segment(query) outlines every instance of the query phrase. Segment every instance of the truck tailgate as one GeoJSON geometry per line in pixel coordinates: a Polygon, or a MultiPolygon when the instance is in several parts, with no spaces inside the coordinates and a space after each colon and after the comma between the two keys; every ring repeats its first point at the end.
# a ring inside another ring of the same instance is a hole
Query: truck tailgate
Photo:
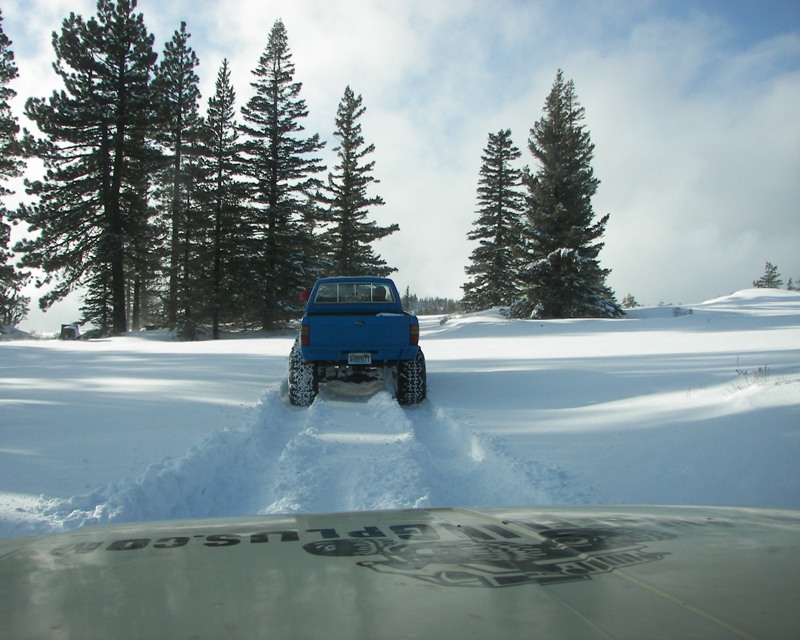
{"type": "Polygon", "coordinates": [[[413,319],[405,314],[388,313],[375,315],[318,315],[306,317],[304,323],[308,328],[308,344],[302,347],[303,358],[311,360],[346,361],[348,353],[363,352],[372,354],[372,361],[404,359],[411,357],[416,353],[416,348],[410,344],[410,327],[413,319]]]}

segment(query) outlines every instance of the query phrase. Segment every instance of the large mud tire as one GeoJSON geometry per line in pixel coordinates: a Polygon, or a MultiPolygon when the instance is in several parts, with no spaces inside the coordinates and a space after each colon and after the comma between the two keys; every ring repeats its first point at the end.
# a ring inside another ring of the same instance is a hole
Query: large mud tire
{"type": "Polygon", "coordinates": [[[318,392],[318,382],[313,363],[307,362],[303,359],[301,351],[297,340],[294,344],[290,353],[289,363],[288,384],[289,400],[291,405],[298,406],[310,406],[313,402],[318,392]]]}
{"type": "Polygon", "coordinates": [[[402,405],[413,405],[421,403],[426,397],[427,390],[426,371],[426,367],[424,355],[420,348],[414,360],[402,361],[398,364],[396,395],[398,403],[402,405]]]}

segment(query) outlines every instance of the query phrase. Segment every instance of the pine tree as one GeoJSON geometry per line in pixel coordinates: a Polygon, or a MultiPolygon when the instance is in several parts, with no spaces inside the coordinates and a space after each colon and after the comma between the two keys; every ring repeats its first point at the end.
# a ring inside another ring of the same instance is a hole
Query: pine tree
{"type": "Polygon", "coordinates": [[[0,213],[0,326],[15,326],[26,316],[30,299],[23,294],[23,288],[31,278],[26,272],[17,270],[11,261],[13,254],[7,250],[10,240],[10,226],[3,221],[4,214],[0,213]]]}
{"type": "Polygon", "coordinates": [[[753,282],[753,287],[760,288],[780,288],[783,286],[783,282],[778,272],[778,268],[769,262],[766,262],[764,274],[757,280],[753,282]]]}
{"type": "Polygon", "coordinates": [[[301,120],[308,115],[305,103],[299,96],[302,84],[294,81],[294,67],[284,24],[279,20],[273,24],[266,48],[253,72],[256,80],[252,83],[255,93],[242,110],[245,123],[241,129],[245,135],[243,172],[249,183],[249,222],[251,231],[253,270],[256,275],[254,304],[262,327],[268,328],[278,321],[288,317],[299,309],[296,292],[307,285],[306,269],[310,263],[314,247],[312,239],[314,219],[308,196],[320,187],[320,181],[312,176],[324,170],[319,158],[313,157],[324,145],[316,134],[304,138],[301,120]]]}
{"type": "Polygon", "coordinates": [[[522,235],[521,214],[523,207],[523,197],[521,191],[521,169],[514,167],[514,162],[520,158],[521,152],[512,143],[510,130],[506,129],[490,135],[483,153],[477,193],[478,205],[478,218],[467,238],[479,241],[479,246],[471,253],[471,263],[464,269],[473,279],[463,285],[464,292],[463,305],[470,311],[510,305],[519,295],[516,281],[519,269],[518,250],[522,235]]]}
{"type": "Polygon", "coordinates": [[[193,154],[185,160],[183,171],[185,178],[185,185],[182,191],[183,198],[181,231],[178,241],[180,253],[178,262],[180,266],[177,285],[178,295],[177,299],[178,309],[176,328],[178,337],[183,340],[197,340],[200,325],[208,321],[208,315],[211,304],[211,294],[212,252],[211,243],[213,219],[209,210],[204,206],[205,198],[204,190],[209,177],[199,158],[193,154]]]}
{"type": "Polygon", "coordinates": [[[215,93],[209,100],[199,152],[205,181],[201,194],[201,205],[211,214],[211,234],[209,240],[209,250],[211,266],[208,276],[210,293],[208,314],[212,325],[212,337],[217,340],[220,336],[220,325],[224,318],[231,319],[244,314],[243,303],[247,289],[253,285],[242,252],[246,244],[246,229],[243,222],[243,203],[245,196],[242,182],[238,177],[241,168],[240,149],[237,124],[235,120],[235,92],[232,86],[228,60],[224,59],[218,74],[215,87],[215,93]]]}
{"type": "Polygon", "coordinates": [[[89,285],[89,298],[109,306],[92,309],[109,323],[100,328],[118,335],[127,331],[127,292],[132,245],[145,222],[141,217],[148,211],[142,181],[153,159],[147,142],[154,120],[150,73],[156,59],[152,35],[148,33],[141,14],[134,14],[136,0],[97,0],[97,16],[86,20],[73,13],[63,21],[60,35],[54,33],[55,69],[65,85],[62,91],[55,91],[49,99],[35,98],[27,100],[25,112],[46,138],[31,142],[31,150],[43,160],[46,171],[45,180],[29,183],[29,193],[39,198],[36,206],[20,208],[19,216],[38,234],[20,243],[24,265],[44,269],[47,283],[57,280],[56,287],[39,301],[43,309],[79,286],[89,285]]]}
{"type": "Polygon", "coordinates": [[[600,183],[594,176],[591,164],[594,148],[589,135],[582,123],[585,113],[576,96],[573,82],[565,80],[560,69],[545,105],[545,114],[530,131],[529,149],[539,165],[536,175],[526,172],[523,179],[528,189],[524,253],[526,264],[520,273],[520,283],[525,295],[513,310],[514,315],[532,315],[547,318],[584,317],[619,317],[623,312],[605,282],[609,271],[599,266],[598,255],[603,246],[598,240],[603,235],[609,214],[595,222],[591,201],[600,183]]]}
{"type": "Polygon", "coordinates": [[[168,284],[166,316],[168,325],[172,327],[176,325],[178,313],[179,281],[186,281],[186,273],[181,279],[181,271],[188,269],[184,259],[187,255],[185,243],[193,241],[193,232],[188,224],[192,214],[187,209],[187,192],[191,189],[188,165],[191,161],[187,156],[199,133],[200,120],[198,106],[200,97],[199,82],[195,69],[200,63],[188,43],[190,35],[187,31],[185,22],[181,22],[180,28],[165,46],[161,61],[155,71],[154,85],[163,124],[156,135],[164,157],[164,167],[159,177],[160,195],[166,210],[166,225],[169,235],[168,284]]]}
{"type": "MultiPolygon", "coordinates": [[[[143,163],[131,162],[131,182],[127,192],[129,196],[126,209],[130,214],[129,236],[127,241],[126,296],[126,304],[133,332],[156,321],[160,325],[164,325],[162,300],[163,296],[160,279],[167,256],[165,246],[166,229],[149,197],[151,189],[152,159],[148,157],[143,163]]],[[[93,317],[92,313],[84,311],[84,317],[93,317]]]]}
{"type": "Polygon", "coordinates": [[[621,305],[623,309],[632,309],[640,306],[633,295],[629,292],[623,299],[621,305]]]}
{"type": "MultiPolygon", "coordinates": [[[[11,46],[11,42],[2,29],[2,11],[0,11],[0,198],[14,194],[5,184],[8,180],[21,177],[24,165],[20,143],[18,138],[19,126],[16,118],[11,109],[10,101],[17,94],[9,85],[19,75],[11,46]]],[[[26,316],[30,300],[22,294],[22,290],[29,280],[29,274],[18,270],[12,262],[13,254],[8,250],[10,242],[10,227],[5,221],[9,214],[4,204],[0,199],[0,325],[15,326],[26,316]]]]}
{"type": "Polygon", "coordinates": [[[24,167],[21,144],[18,137],[20,129],[16,116],[12,112],[10,102],[16,95],[16,91],[9,84],[18,77],[18,69],[15,62],[14,54],[11,48],[11,42],[4,32],[2,27],[3,17],[0,9],[0,182],[0,198],[13,194],[3,183],[11,179],[21,177],[24,167]]]}
{"type": "Polygon", "coordinates": [[[395,270],[373,251],[371,243],[399,230],[399,225],[379,226],[373,221],[367,221],[369,208],[385,204],[380,196],[369,196],[367,192],[370,185],[380,182],[372,176],[375,163],[364,159],[375,151],[374,145],[365,143],[359,119],[366,112],[361,95],[356,96],[348,85],[337,109],[335,136],[340,144],[333,150],[337,152],[337,164],[328,177],[324,192],[317,197],[328,207],[324,216],[330,227],[322,236],[321,240],[326,247],[329,275],[356,275],[365,274],[386,276],[395,270]]]}

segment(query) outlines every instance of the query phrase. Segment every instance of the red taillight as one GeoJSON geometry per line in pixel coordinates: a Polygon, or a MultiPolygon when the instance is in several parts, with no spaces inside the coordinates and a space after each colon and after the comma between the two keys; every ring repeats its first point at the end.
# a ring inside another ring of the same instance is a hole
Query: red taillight
{"type": "Polygon", "coordinates": [[[300,342],[301,346],[308,346],[310,343],[310,334],[308,325],[302,325],[300,331],[300,342]]]}
{"type": "Polygon", "coordinates": [[[413,323],[410,327],[410,344],[413,346],[417,346],[419,342],[419,326],[413,323]]]}

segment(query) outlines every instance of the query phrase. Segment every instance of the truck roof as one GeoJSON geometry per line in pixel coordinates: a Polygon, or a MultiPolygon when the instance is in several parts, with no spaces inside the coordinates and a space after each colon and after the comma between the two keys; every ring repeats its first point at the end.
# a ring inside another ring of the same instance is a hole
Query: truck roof
{"type": "Polygon", "coordinates": [[[338,276],[332,277],[320,278],[316,283],[341,283],[364,282],[370,282],[386,284],[394,284],[391,279],[377,276],[338,276]]]}

